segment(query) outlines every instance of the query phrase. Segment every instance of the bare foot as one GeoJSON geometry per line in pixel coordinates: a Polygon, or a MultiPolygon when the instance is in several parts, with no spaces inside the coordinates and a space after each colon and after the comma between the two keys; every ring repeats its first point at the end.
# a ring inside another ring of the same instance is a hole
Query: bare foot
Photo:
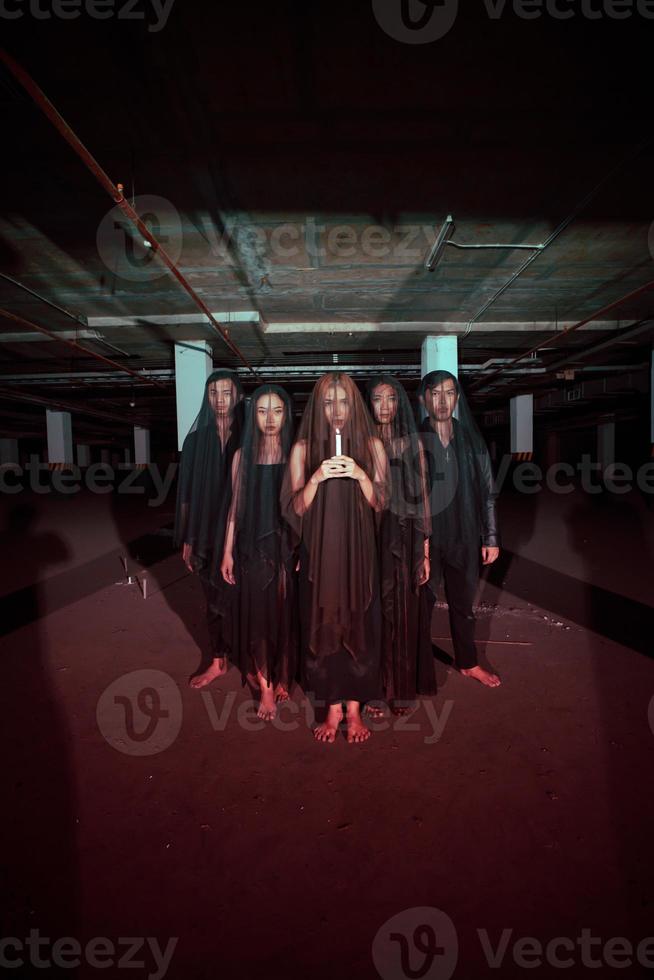
{"type": "Polygon", "coordinates": [[[189,684],[192,689],[200,689],[206,687],[215,679],[227,673],[228,669],[226,658],[214,658],[208,669],[202,673],[191,678],[189,684]]]}
{"type": "Polygon", "coordinates": [[[379,720],[385,717],[385,710],[381,702],[368,702],[364,707],[363,714],[373,720],[379,720]]]}
{"type": "Polygon", "coordinates": [[[335,739],[338,727],[343,718],[342,704],[336,703],[329,706],[326,720],[315,728],[313,732],[315,739],[322,742],[333,743],[335,739]]]}
{"type": "Polygon", "coordinates": [[[347,703],[346,725],[347,731],[347,739],[348,743],[357,743],[366,741],[371,736],[371,731],[364,724],[361,718],[360,707],[359,702],[352,701],[347,703]]]}
{"type": "Polygon", "coordinates": [[[459,672],[466,677],[471,677],[477,680],[485,686],[493,688],[499,687],[501,685],[501,681],[497,674],[491,673],[478,665],[468,669],[463,669],[459,672]]]}
{"type": "Polygon", "coordinates": [[[281,703],[285,702],[289,700],[289,693],[287,689],[284,685],[280,683],[276,686],[275,691],[275,698],[276,702],[281,703]]]}
{"type": "Polygon", "coordinates": [[[272,687],[264,687],[262,686],[260,690],[260,701],[257,713],[257,716],[264,721],[271,721],[276,717],[277,711],[274,692],[272,687]]]}

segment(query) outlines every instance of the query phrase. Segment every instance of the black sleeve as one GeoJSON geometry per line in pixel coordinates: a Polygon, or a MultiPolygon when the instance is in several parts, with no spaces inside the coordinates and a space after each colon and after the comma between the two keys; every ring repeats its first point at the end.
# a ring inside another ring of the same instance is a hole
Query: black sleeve
{"type": "Polygon", "coordinates": [[[500,537],[497,519],[496,502],[497,496],[490,458],[486,445],[482,442],[477,446],[475,454],[477,473],[479,484],[479,491],[482,545],[488,547],[500,547],[500,537]]]}

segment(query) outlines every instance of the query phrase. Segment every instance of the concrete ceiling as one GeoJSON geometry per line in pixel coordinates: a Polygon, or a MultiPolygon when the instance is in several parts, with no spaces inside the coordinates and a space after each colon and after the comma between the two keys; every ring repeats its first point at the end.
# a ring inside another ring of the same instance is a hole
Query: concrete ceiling
{"type": "MultiPolygon", "coordinates": [[[[29,14],[8,24],[7,49],[28,71],[113,181],[122,183],[129,199],[252,366],[263,375],[272,373],[302,400],[317,374],[336,365],[354,368],[360,378],[389,366],[414,386],[419,374],[421,342],[428,333],[457,333],[463,379],[474,387],[478,408],[504,405],[510,394],[533,390],[542,398],[585,379],[593,409],[632,411],[646,389],[654,313],[654,289],[617,303],[654,279],[653,150],[646,94],[654,20],[601,17],[529,21],[510,12],[489,19],[483,3],[469,5],[445,37],[431,44],[404,44],[383,32],[369,4],[206,5],[176,0],[165,28],[152,33],[144,20],[36,20],[29,14]],[[541,250],[447,248],[433,272],[425,268],[426,257],[447,214],[455,216],[454,240],[462,245],[549,243],[541,250]],[[546,349],[512,367],[507,362],[541,342],[546,349]],[[588,317],[589,324],[560,338],[564,329],[588,317]],[[606,380],[626,378],[616,397],[606,380]],[[512,283],[511,278],[530,255],[533,262],[512,283]],[[485,374],[504,365],[503,372],[484,385],[485,374]]],[[[56,399],[165,428],[174,422],[174,343],[204,339],[212,342],[215,364],[237,367],[239,363],[178,284],[113,209],[111,200],[9,72],[2,68],[3,164],[0,272],[0,307],[161,383],[156,389],[7,317],[0,317],[0,401],[3,434],[39,432],[43,399],[56,399]]],[[[103,423],[88,416],[82,422],[91,434],[103,423]]]]}

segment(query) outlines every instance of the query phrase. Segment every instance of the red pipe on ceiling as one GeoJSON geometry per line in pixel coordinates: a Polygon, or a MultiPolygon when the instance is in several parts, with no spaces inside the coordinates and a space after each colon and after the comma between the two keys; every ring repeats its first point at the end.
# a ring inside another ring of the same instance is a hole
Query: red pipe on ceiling
{"type": "Polygon", "coordinates": [[[39,332],[50,338],[82,352],[133,377],[142,383],[155,386],[165,390],[167,386],[153,379],[149,379],[135,371],[83,346],[79,342],[60,337],[54,332],[7,310],[0,308],[0,317],[5,317],[25,327],[39,332]]]}
{"type": "Polygon", "coordinates": [[[485,387],[490,380],[500,374],[509,367],[526,358],[546,346],[551,347],[567,335],[594,320],[598,319],[603,315],[625,302],[638,296],[654,287],[654,279],[607,305],[585,318],[551,337],[549,337],[533,347],[507,362],[504,366],[492,372],[467,386],[467,391],[472,391],[485,387]]]}
{"type": "Polygon", "coordinates": [[[115,203],[138,230],[140,235],[149,242],[153,250],[208,319],[211,326],[229,348],[256,377],[256,373],[238,347],[230,338],[228,329],[221,326],[206,305],[122,194],[122,185],[116,186],[31,77],[6,51],[0,48],[0,58],[52,123],[81,159],[115,203]]]}

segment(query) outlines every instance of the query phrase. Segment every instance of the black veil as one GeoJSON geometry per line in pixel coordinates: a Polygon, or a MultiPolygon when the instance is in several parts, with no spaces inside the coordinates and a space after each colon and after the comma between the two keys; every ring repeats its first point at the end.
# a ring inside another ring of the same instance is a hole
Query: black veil
{"type": "Polygon", "coordinates": [[[389,510],[404,522],[411,520],[424,536],[429,536],[430,526],[427,483],[423,448],[414,414],[404,387],[394,376],[383,374],[371,378],[366,389],[365,398],[378,435],[382,441],[389,461],[391,478],[391,494],[389,510]],[[374,401],[376,389],[383,385],[388,385],[393,389],[395,397],[395,410],[388,422],[381,423],[376,420],[374,401]]]}
{"type": "Polygon", "coordinates": [[[430,537],[431,525],[427,460],[411,405],[402,384],[389,374],[371,378],[367,386],[366,397],[378,436],[382,440],[389,462],[391,478],[391,498],[388,510],[379,516],[377,536],[379,558],[381,601],[383,617],[381,673],[384,694],[394,704],[412,702],[418,694],[435,694],[436,684],[431,644],[430,615],[422,586],[425,574],[426,539],[430,537]]]}
{"type": "Polygon", "coordinates": [[[200,411],[184,441],[179,473],[175,527],[175,543],[176,547],[187,546],[190,550],[190,563],[197,572],[210,564],[214,552],[222,555],[223,537],[231,496],[231,462],[240,439],[242,388],[235,372],[220,369],[211,373],[207,379],[200,411]],[[219,416],[210,402],[209,386],[220,381],[231,381],[231,393],[219,416]]]}
{"type": "MultiPolygon", "coordinates": [[[[243,680],[252,674],[274,685],[281,684],[287,689],[295,677],[297,654],[297,619],[295,573],[296,558],[292,532],[281,516],[280,491],[292,440],[293,425],[291,400],[284,389],[274,384],[264,384],[255,390],[248,405],[240,450],[235,456],[232,468],[232,498],[227,527],[227,549],[231,547],[235,584],[223,586],[235,590],[232,643],[233,657],[238,662],[243,680]],[[265,431],[260,430],[258,412],[264,412],[265,431]],[[280,428],[277,413],[280,409],[284,413],[280,428]],[[273,395],[282,401],[281,407],[273,395]]],[[[212,576],[221,577],[222,549],[216,548],[212,576]]]]}
{"type": "MultiPolygon", "coordinates": [[[[249,558],[265,556],[259,545],[263,538],[277,531],[280,519],[279,508],[279,486],[275,500],[271,498],[270,487],[262,485],[263,466],[286,464],[292,443],[293,431],[292,405],[290,397],[282,387],[274,384],[264,384],[255,390],[247,408],[238,463],[232,475],[232,499],[229,520],[234,522],[236,543],[240,554],[249,558]],[[274,394],[280,398],[284,407],[284,419],[278,439],[270,440],[260,429],[257,423],[257,408],[261,397],[274,394]]],[[[215,548],[216,564],[220,565],[222,552],[215,548]]]]}
{"type": "Polygon", "coordinates": [[[388,464],[362,397],[349,375],[336,372],[325,376],[316,383],[305,410],[282,487],[282,513],[303,545],[302,574],[309,582],[309,608],[302,611],[307,622],[308,646],[311,655],[320,659],[346,649],[355,660],[365,661],[367,656],[366,615],[377,588],[377,571],[374,512],[380,512],[388,505],[389,491],[388,464]],[[340,454],[351,457],[366,473],[373,485],[374,497],[372,506],[365,500],[357,479],[333,478],[320,482],[309,508],[304,505],[304,489],[322,462],[337,454],[338,439],[340,443],[340,454]],[[347,413],[337,437],[335,423],[326,416],[326,406],[339,389],[344,389],[347,397],[347,413]]]}
{"type": "Polygon", "coordinates": [[[500,545],[495,512],[496,492],[488,450],[458,378],[447,370],[436,370],[429,373],[422,379],[419,391],[428,416],[420,426],[430,474],[430,508],[433,527],[440,522],[438,535],[453,550],[477,556],[481,539],[485,545],[500,545]],[[448,381],[453,382],[457,395],[457,403],[452,422],[452,452],[441,444],[437,430],[438,426],[429,414],[431,389],[448,381]]]}

